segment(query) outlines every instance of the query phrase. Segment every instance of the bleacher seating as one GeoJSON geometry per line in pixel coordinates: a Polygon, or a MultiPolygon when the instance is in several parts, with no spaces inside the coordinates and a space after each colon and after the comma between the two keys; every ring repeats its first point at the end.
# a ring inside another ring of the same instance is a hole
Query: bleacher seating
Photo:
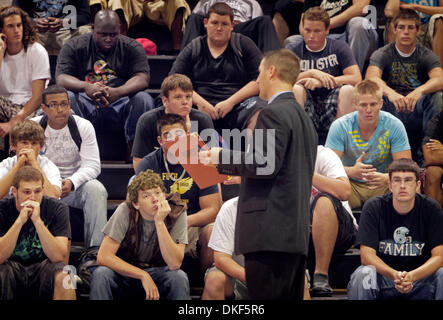
{"type": "MultiPolygon", "coordinates": [[[[118,134],[97,135],[100,144],[105,144],[111,141],[113,146],[113,154],[102,154],[102,172],[98,178],[104,185],[108,192],[108,219],[112,214],[117,205],[125,199],[127,182],[134,173],[131,164],[123,163],[126,150],[124,141],[118,140],[118,134]]],[[[176,52],[171,51],[170,34],[166,26],[158,26],[144,20],[128,31],[128,36],[135,38],[148,38],[156,43],[158,54],[154,56],[148,56],[151,72],[150,86],[147,91],[155,98],[159,95],[161,82],[167,75],[176,57],[176,52]]],[[[335,256],[331,262],[330,283],[333,288],[345,288],[350,275],[360,263],[359,249],[350,249],[346,254],[335,256]]],[[[70,263],[77,267],[79,257],[82,253],[83,225],[83,215],[81,210],[70,208],[73,237],[73,244],[71,248],[70,263]]],[[[382,43],[382,36],[385,20],[383,12],[385,1],[373,0],[372,3],[377,9],[378,30],[380,38],[380,47],[382,43]]],[[[193,298],[198,299],[201,292],[202,280],[201,275],[190,275],[192,287],[192,279],[196,279],[194,283],[193,298]]],[[[227,200],[237,194],[239,186],[223,186],[223,201],[227,200]]],[[[271,14],[274,1],[270,0],[258,0],[265,14],[271,14]]],[[[194,266],[192,261],[185,260],[184,264],[197,271],[199,266],[194,266]]],[[[52,74],[54,74],[56,57],[51,57],[52,74]]],[[[9,5],[12,0],[0,0],[0,5],[9,5]]],[[[198,0],[187,1],[193,9],[198,0]]]]}

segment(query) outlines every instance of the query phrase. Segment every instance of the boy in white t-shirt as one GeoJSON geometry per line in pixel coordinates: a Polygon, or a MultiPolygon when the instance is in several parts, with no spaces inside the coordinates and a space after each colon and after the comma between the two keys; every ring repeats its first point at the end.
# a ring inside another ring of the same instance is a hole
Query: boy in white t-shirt
{"type": "Polygon", "coordinates": [[[4,160],[0,164],[0,199],[9,193],[12,184],[13,178],[17,171],[24,166],[29,166],[33,167],[42,173],[43,179],[43,195],[53,197],[59,200],[62,182],[60,172],[56,165],[45,156],[39,154],[45,144],[45,137],[43,128],[36,122],[29,120],[26,120],[16,123],[11,130],[11,149],[17,154],[4,160]]]}
{"type": "MultiPolygon", "coordinates": [[[[45,48],[37,42],[38,36],[28,15],[21,9],[14,7],[2,7],[0,10],[0,136],[2,138],[10,132],[12,127],[15,123],[34,115],[41,103],[41,95],[46,85],[46,81],[50,78],[50,73],[49,58],[45,48]]],[[[4,142],[1,138],[0,150],[4,150],[4,142]]]]}

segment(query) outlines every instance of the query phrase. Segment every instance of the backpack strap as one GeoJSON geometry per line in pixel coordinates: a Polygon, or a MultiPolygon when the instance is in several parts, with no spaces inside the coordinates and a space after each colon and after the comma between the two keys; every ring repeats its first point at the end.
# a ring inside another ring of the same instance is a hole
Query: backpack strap
{"type": "Polygon", "coordinates": [[[71,136],[77,147],[80,152],[82,142],[82,138],[81,137],[75,120],[73,116],[71,114],[68,119],[68,126],[71,136]]]}
{"type": "Polygon", "coordinates": [[[241,43],[240,39],[241,37],[240,33],[234,32],[232,32],[231,35],[230,43],[236,55],[240,57],[241,58],[243,57],[241,43]]]}
{"type": "Polygon", "coordinates": [[[201,40],[202,36],[198,36],[198,37],[192,40],[191,43],[191,59],[193,65],[197,60],[199,57],[201,49],[201,40]]]}
{"type": "MultiPolygon", "coordinates": [[[[70,134],[78,149],[79,150],[80,150],[82,142],[82,138],[81,137],[75,120],[73,116],[71,114],[68,119],[68,126],[70,134]]],[[[47,126],[48,122],[48,117],[45,113],[40,121],[40,124],[43,128],[45,130],[47,126]]]]}

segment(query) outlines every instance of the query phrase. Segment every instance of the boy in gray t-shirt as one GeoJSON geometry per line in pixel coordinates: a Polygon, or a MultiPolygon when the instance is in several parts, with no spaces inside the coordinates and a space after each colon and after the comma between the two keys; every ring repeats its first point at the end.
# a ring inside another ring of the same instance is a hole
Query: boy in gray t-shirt
{"type": "Polygon", "coordinates": [[[186,206],[177,193],[166,196],[166,190],[159,175],[148,169],[134,178],[128,188],[128,194],[129,200],[119,206],[103,229],[105,236],[98,252],[97,261],[100,266],[92,274],[90,300],[110,300],[114,298],[124,298],[144,296],[147,300],[165,299],[170,300],[190,300],[189,282],[186,274],[180,268],[184,256],[185,246],[188,242],[187,235],[187,225],[186,206]]]}

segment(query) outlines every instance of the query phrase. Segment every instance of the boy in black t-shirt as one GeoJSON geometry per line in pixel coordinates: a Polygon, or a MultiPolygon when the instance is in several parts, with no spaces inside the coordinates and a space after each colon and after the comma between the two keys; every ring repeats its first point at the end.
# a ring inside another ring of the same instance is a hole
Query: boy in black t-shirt
{"type": "Polygon", "coordinates": [[[108,10],[102,10],[97,13],[94,20],[93,33],[75,37],[69,40],[63,47],[57,60],[56,75],[56,83],[67,89],[71,103],[71,107],[75,114],[89,120],[93,124],[98,136],[114,131],[119,133],[124,130],[125,139],[130,151],[134,139],[137,120],[145,112],[153,108],[154,104],[152,97],[145,90],[149,86],[150,73],[149,66],[144,49],[136,40],[120,34],[120,21],[118,16],[115,12],[108,10]]]}
{"type": "Polygon", "coordinates": [[[4,300],[29,298],[75,300],[76,296],[74,290],[66,279],[68,275],[62,272],[69,255],[69,240],[71,236],[71,231],[69,221],[69,208],[62,202],[53,198],[43,196],[43,177],[39,170],[26,166],[19,169],[14,177],[12,189],[13,197],[0,200],[0,299],[4,300]]]}
{"type": "Polygon", "coordinates": [[[256,79],[258,75],[258,67],[262,56],[261,52],[251,39],[241,34],[233,33],[233,12],[231,7],[225,3],[219,1],[209,8],[207,18],[204,20],[207,36],[196,38],[181,51],[168,74],[178,73],[187,75],[191,79],[194,89],[192,99],[193,104],[201,111],[205,112],[213,119],[215,127],[220,134],[223,129],[244,129],[251,116],[257,112],[260,107],[266,105],[264,101],[258,98],[259,91],[256,79]]]}
{"type": "Polygon", "coordinates": [[[348,297],[355,300],[394,299],[398,298],[415,299],[443,299],[443,232],[443,213],[441,207],[433,200],[416,192],[420,186],[419,174],[420,170],[417,164],[410,159],[402,158],[393,162],[389,168],[389,187],[392,193],[371,199],[365,203],[360,220],[356,243],[360,246],[362,265],[352,274],[348,287],[348,297]]]}
{"type": "Polygon", "coordinates": [[[191,132],[198,132],[199,135],[204,129],[214,129],[212,120],[207,114],[198,110],[192,108],[192,102],[193,86],[191,80],[186,76],[182,74],[171,74],[162,81],[161,90],[161,95],[163,106],[156,108],[145,113],[140,117],[137,123],[133,148],[132,153],[134,170],[137,171],[138,165],[142,158],[150,153],[159,147],[157,139],[157,121],[165,114],[177,114],[183,118],[191,132]]]}

